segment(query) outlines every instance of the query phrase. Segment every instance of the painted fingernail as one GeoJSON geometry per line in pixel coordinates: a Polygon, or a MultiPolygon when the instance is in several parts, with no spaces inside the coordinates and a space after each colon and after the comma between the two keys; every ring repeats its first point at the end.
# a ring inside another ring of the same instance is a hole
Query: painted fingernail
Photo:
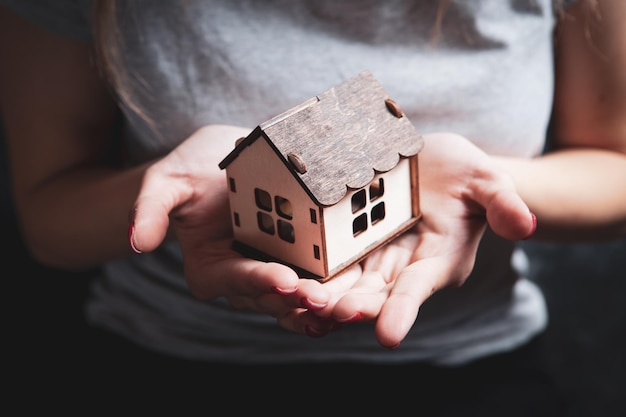
{"type": "Polygon", "coordinates": [[[526,240],[532,237],[536,231],[537,225],[537,219],[534,213],[531,212],[530,215],[531,215],[532,227],[530,233],[522,240],[526,240]]]}
{"type": "Polygon", "coordinates": [[[134,223],[131,223],[128,230],[128,237],[129,243],[133,251],[139,254],[143,252],[137,248],[134,243],[134,232],[135,230],[134,223]]]}
{"type": "Polygon", "coordinates": [[[322,331],[313,327],[309,325],[305,325],[304,329],[306,334],[311,337],[316,338],[322,337],[326,335],[328,333],[323,331],[322,331]]]}
{"type": "Polygon", "coordinates": [[[363,316],[361,312],[355,312],[352,316],[345,318],[335,318],[337,322],[344,324],[349,323],[353,323],[361,320],[362,316],[363,316]]]}
{"type": "Polygon", "coordinates": [[[288,289],[285,289],[274,286],[273,288],[272,286],[272,291],[280,295],[287,295],[295,293],[297,291],[297,287],[288,289]]]}
{"type": "Polygon", "coordinates": [[[320,304],[311,302],[308,298],[304,297],[300,298],[301,307],[316,311],[319,310],[323,309],[327,305],[326,303],[320,304]]]}

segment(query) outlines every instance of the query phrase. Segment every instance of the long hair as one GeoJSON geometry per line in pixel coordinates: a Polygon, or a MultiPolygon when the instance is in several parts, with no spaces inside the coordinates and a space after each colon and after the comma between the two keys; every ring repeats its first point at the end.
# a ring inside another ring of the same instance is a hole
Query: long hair
{"type": "Polygon", "coordinates": [[[117,16],[118,4],[117,0],[96,0],[92,11],[94,24],[95,54],[97,63],[104,76],[112,87],[115,96],[128,107],[142,117],[149,121],[148,117],[138,104],[133,100],[128,87],[129,77],[125,70],[122,59],[124,46],[124,40],[121,34],[117,16]]]}

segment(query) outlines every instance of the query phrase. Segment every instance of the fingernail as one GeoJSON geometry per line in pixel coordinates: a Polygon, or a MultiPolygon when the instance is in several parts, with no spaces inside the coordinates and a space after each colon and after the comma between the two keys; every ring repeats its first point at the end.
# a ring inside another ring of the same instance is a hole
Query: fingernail
{"type": "Polygon", "coordinates": [[[297,287],[290,289],[285,289],[274,286],[275,287],[272,287],[273,292],[274,292],[280,295],[287,295],[295,293],[297,291],[297,287]]]}
{"type": "Polygon", "coordinates": [[[537,219],[534,213],[532,213],[531,211],[530,216],[531,214],[532,228],[530,232],[523,240],[526,240],[532,237],[536,231],[537,225],[537,219]]]}
{"type": "Polygon", "coordinates": [[[386,348],[390,350],[395,350],[399,348],[400,344],[401,343],[398,343],[392,346],[387,346],[386,348]]]}
{"type": "Polygon", "coordinates": [[[337,322],[345,324],[347,323],[351,323],[356,322],[361,320],[362,316],[363,316],[361,312],[355,312],[353,315],[347,318],[342,318],[344,319],[339,318],[335,318],[337,322]]]}
{"type": "Polygon", "coordinates": [[[137,248],[134,243],[134,232],[135,230],[134,223],[131,223],[128,230],[128,237],[129,243],[133,251],[139,254],[143,252],[137,248]]]}
{"type": "Polygon", "coordinates": [[[325,336],[327,333],[313,327],[309,325],[305,325],[304,329],[306,334],[311,337],[317,338],[325,336]]]}
{"type": "Polygon", "coordinates": [[[322,304],[319,304],[311,302],[308,298],[304,297],[303,296],[300,300],[302,307],[305,308],[316,311],[316,310],[320,310],[324,308],[327,304],[326,303],[322,304]]]}

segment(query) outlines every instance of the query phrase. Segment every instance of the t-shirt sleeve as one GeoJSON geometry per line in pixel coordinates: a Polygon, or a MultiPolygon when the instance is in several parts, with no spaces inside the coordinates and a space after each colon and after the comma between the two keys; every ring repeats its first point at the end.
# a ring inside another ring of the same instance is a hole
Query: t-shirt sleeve
{"type": "Polygon", "coordinates": [[[0,0],[0,5],[3,5],[31,21],[56,33],[80,41],[90,41],[92,37],[91,12],[92,0],[0,0]]]}

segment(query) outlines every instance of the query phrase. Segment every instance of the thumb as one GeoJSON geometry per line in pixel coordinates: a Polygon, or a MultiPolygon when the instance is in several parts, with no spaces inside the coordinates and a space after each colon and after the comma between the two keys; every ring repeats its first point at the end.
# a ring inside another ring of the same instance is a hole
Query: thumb
{"type": "Polygon", "coordinates": [[[147,171],[138,196],[129,214],[130,225],[129,232],[129,244],[135,252],[149,252],[157,248],[166,238],[170,222],[170,213],[185,199],[184,187],[177,187],[176,180],[169,177],[156,174],[152,171],[155,166],[147,171]]]}
{"type": "Polygon", "coordinates": [[[500,236],[510,240],[515,240],[528,239],[534,234],[537,225],[537,221],[535,216],[516,192],[509,190],[502,190],[495,193],[488,203],[485,205],[487,221],[493,231],[500,236]]]}
{"type": "Polygon", "coordinates": [[[149,252],[157,248],[165,240],[169,226],[169,209],[164,206],[160,201],[150,197],[142,197],[137,200],[134,207],[130,213],[129,244],[136,253],[149,252]]]}

